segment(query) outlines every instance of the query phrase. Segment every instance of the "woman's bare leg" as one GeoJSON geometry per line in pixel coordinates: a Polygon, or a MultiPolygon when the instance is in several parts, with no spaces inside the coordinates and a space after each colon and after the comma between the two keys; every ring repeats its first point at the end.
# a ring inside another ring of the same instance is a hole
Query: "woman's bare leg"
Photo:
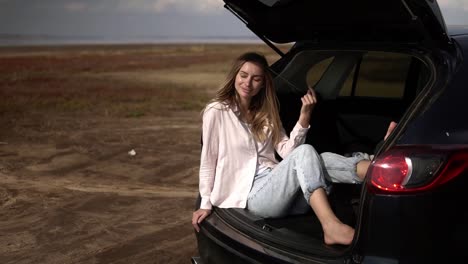
{"type": "Polygon", "coordinates": [[[323,188],[318,188],[311,194],[309,203],[317,216],[322,226],[324,233],[324,240],[325,244],[329,245],[336,244],[348,245],[352,242],[354,235],[354,229],[351,227],[341,222],[336,216],[332,210],[328,201],[327,194],[323,188]]]}
{"type": "MultiPolygon", "coordinates": [[[[369,166],[371,162],[368,160],[361,160],[357,165],[357,169],[356,167],[358,177],[362,180],[364,180],[365,177],[369,166]]],[[[385,141],[387,138],[392,132],[397,125],[397,123],[393,121],[389,124],[386,134],[384,138],[385,141]]]]}
{"type": "Polygon", "coordinates": [[[367,160],[361,160],[361,161],[357,163],[356,168],[356,172],[358,176],[361,180],[364,180],[365,177],[368,169],[371,163],[371,161],[367,160]]]}

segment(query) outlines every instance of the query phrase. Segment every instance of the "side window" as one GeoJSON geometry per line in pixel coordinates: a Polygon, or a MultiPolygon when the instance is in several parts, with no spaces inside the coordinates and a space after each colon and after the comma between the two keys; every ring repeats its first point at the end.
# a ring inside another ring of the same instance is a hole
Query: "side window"
{"type": "Polygon", "coordinates": [[[402,98],[404,94],[405,84],[411,60],[411,56],[404,54],[380,52],[370,52],[364,55],[360,64],[356,65],[349,75],[342,88],[339,96],[379,97],[392,98],[402,98]]]}
{"type": "Polygon", "coordinates": [[[335,57],[329,57],[315,64],[307,71],[306,82],[309,85],[313,87],[315,86],[323,75],[326,70],[332,62],[334,58],[335,57]]]}

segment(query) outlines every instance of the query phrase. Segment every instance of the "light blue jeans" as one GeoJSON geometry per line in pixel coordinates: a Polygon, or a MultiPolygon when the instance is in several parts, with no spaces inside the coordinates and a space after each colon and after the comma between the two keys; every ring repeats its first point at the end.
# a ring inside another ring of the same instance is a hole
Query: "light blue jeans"
{"type": "Polygon", "coordinates": [[[346,157],[333,153],[326,152],[319,155],[311,145],[304,144],[299,146],[295,149],[273,169],[269,169],[255,176],[253,186],[249,194],[246,209],[259,216],[264,217],[280,217],[292,214],[299,214],[304,213],[310,210],[309,201],[312,192],[319,188],[324,188],[328,194],[330,186],[330,182],[355,183],[359,183],[360,180],[356,173],[356,164],[360,161],[369,157],[365,154],[357,153],[351,157],[346,157]]]}

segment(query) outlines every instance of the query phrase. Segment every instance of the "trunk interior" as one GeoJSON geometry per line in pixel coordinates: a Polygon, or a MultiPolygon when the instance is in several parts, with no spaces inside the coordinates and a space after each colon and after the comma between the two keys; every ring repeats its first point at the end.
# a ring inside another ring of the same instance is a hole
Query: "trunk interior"
{"type": "MultiPolygon", "coordinates": [[[[312,86],[318,95],[319,102],[314,110],[306,143],[312,145],[319,152],[334,152],[348,157],[355,152],[364,152],[370,155],[375,154],[383,142],[383,138],[391,121],[398,122],[414,100],[417,94],[427,86],[431,77],[431,73],[424,57],[417,57],[409,53],[356,50],[339,51],[335,50],[310,50],[297,44],[291,51],[271,66],[275,79],[275,84],[280,104],[280,114],[285,130],[289,134],[298,119],[301,102],[300,98],[306,91],[308,86],[312,86]]],[[[267,245],[272,249],[286,250],[304,256],[317,255],[324,257],[333,257],[342,256],[350,249],[346,246],[326,246],[323,242],[323,235],[321,225],[312,211],[303,215],[297,215],[276,219],[264,219],[253,215],[242,209],[216,209],[217,214],[233,227],[267,245]]],[[[350,184],[334,183],[329,198],[333,209],[341,221],[355,227],[359,208],[360,184],[350,184]]]]}

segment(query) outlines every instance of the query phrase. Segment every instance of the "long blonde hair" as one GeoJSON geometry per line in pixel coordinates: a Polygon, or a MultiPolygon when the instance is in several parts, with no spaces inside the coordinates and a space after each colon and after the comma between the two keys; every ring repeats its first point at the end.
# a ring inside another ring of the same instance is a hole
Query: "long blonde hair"
{"type": "Polygon", "coordinates": [[[234,104],[241,105],[235,88],[235,83],[236,77],[242,66],[247,62],[253,63],[260,67],[263,71],[263,84],[264,86],[252,99],[249,109],[253,115],[251,123],[251,130],[255,140],[262,142],[268,138],[268,133],[270,133],[271,131],[272,141],[275,145],[280,141],[280,135],[281,123],[279,115],[279,105],[273,85],[273,79],[269,69],[268,63],[265,57],[260,54],[252,52],[248,52],[241,55],[235,60],[223,86],[218,90],[215,97],[212,101],[230,105],[234,104]]]}

